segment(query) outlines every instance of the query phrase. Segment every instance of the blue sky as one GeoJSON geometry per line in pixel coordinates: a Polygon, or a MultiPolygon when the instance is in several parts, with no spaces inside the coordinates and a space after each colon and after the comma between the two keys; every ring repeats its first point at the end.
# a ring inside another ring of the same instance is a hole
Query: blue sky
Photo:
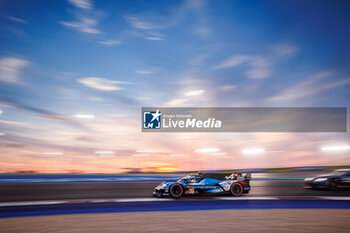
{"type": "MultiPolygon", "coordinates": [[[[263,164],[247,159],[242,167],[341,164],[349,163],[349,155],[341,154],[335,159],[325,155],[319,156],[317,150],[320,146],[337,143],[349,143],[348,134],[229,134],[144,135],[140,133],[139,118],[141,106],[175,106],[290,107],[304,107],[349,106],[350,92],[349,61],[349,3],[345,1],[218,1],[93,1],[85,0],[53,1],[21,1],[13,0],[0,2],[0,117],[1,128],[2,164],[14,170],[29,168],[42,171],[60,171],[69,164],[76,163],[71,169],[90,171],[113,171],[126,167],[174,167],[179,170],[199,166],[193,151],[208,144],[218,148],[228,155],[219,158],[215,168],[224,168],[232,158],[242,159],[237,151],[248,145],[261,145],[286,154],[283,159],[274,159],[274,154],[269,155],[263,164]],[[137,150],[150,149],[157,151],[140,160],[129,159],[137,150]],[[116,152],[111,160],[103,160],[93,152],[101,149],[116,152]],[[168,155],[174,153],[185,154],[186,161],[174,161],[168,155]],[[46,151],[63,151],[61,155],[50,157],[40,156],[46,151]],[[76,119],[79,114],[93,115],[95,119],[76,119]],[[292,141],[297,147],[286,148],[292,141]],[[43,167],[37,164],[52,164],[43,167]],[[300,162],[295,162],[296,156],[300,162]]],[[[205,155],[203,168],[213,168],[204,162],[213,160],[205,155]]]]}

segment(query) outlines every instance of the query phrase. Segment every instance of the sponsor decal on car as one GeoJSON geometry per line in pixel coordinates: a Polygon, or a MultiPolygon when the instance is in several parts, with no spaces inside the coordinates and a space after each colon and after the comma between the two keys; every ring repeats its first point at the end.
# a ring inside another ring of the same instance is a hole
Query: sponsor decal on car
{"type": "Polygon", "coordinates": [[[188,186],[186,192],[184,193],[189,194],[195,194],[195,188],[192,186],[188,186]]]}

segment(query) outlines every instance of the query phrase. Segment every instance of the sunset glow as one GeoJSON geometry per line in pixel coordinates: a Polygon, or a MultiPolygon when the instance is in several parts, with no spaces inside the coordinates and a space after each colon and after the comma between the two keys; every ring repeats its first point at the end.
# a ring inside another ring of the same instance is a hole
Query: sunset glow
{"type": "MultiPolygon", "coordinates": [[[[329,17],[320,17],[327,9],[310,7],[311,14],[301,11],[291,1],[286,8],[282,1],[267,2],[260,6],[237,1],[198,1],[129,1],[34,1],[8,1],[1,3],[0,26],[0,148],[0,172],[95,173],[116,173],[132,171],[182,171],[245,168],[305,166],[340,165],[350,164],[350,132],[281,133],[189,132],[161,133],[157,132],[141,133],[141,107],[286,107],[349,107],[350,94],[349,45],[349,38],[340,22],[332,16],[337,12],[328,12],[329,17]],[[88,7],[81,7],[73,2],[89,2],[88,7]]],[[[263,122],[275,127],[270,118],[263,122]]],[[[259,125],[246,117],[253,127],[259,125]]],[[[162,117],[159,112],[153,117],[157,119],[162,117]]]]}

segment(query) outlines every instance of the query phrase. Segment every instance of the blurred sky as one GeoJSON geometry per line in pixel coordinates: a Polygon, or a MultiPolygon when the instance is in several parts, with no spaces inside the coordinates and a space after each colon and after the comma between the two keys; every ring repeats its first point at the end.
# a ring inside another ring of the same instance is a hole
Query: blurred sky
{"type": "Polygon", "coordinates": [[[1,0],[0,8],[0,172],[31,170],[42,172],[122,172],[124,168],[155,168],[159,171],[198,169],[216,169],[350,164],[350,152],[324,152],[319,149],[326,145],[349,145],[349,133],[141,133],[140,114],[141,106],[282,107],[349,107],[350,93],[350,26],[349,1],[206,1],[202,0],[184,1],[116,1],[64,0],[38,1],[1,0]],[[243,155],[240,150],[249,147],[265,147],[265,153],[257,155],[243,155]],[[219,149],[214,153],[200,153],[195,150],[208,147],[219,149]],[[111,151],[112,154],[102,154],[95,151],[111,151]],[[87,119],[76,117],[87,114],[87,119]]]}

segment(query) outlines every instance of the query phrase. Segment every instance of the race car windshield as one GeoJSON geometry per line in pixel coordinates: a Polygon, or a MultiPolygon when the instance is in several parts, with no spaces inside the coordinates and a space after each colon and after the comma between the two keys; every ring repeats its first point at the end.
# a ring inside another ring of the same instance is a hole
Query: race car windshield
{"type": "Polygon", "coordinates": [[[346,174],[348,172],[344,171],[334,171],[329,174],[331,176],[341,176],[346,174]]]}
{"type": "Polygon", "coordinates": [[[202,177],[192,176],[187,176],[189,177],[184,177],[177,181],[177,182],[190,183],[196,183],[200,182],[203,178],[202,177]]]}

